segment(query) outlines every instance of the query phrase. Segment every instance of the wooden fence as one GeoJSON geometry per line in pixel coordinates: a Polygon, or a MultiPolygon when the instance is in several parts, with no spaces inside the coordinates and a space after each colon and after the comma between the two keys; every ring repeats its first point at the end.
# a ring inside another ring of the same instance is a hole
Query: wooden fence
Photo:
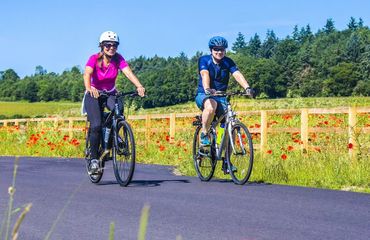
{"type": "MultiPolygon", "coordinates": [[[[262,152],[265,152],[268,138],[268,133],[289,132],[293,133],[296,132],[300,133],[303,152],[309,150],[309,132],[321,132],[348,133],[348,144],[353,145],[349,149],[349,153],[352,157],[356,153],[357,145],[356,138],[356,134],[360,130],[366,134],[370,133],[370,129],[369,124],[361,128],[357,126],[357,115],[361,113],[370,113],[370,107],[342,107],[340,108],[315,108],[268,110],[248,111],[237,111],[240,116],[260,115],[260,128],[254,128],[250,129],[250,133],[259,133],[261,136],[260,145],[254,147],[261,149],[262,152]],[[333,127],[309,127],[308,122],[309,116],[314,114],[348,114],[348,129],[333,127]],[[300,127],[294,128],[272,128],[268,126],[268,116],[275,115],[288,115],[286,114],[296,115],[300,115],[301,122],[300,127]]],[[[189,128],[176,128],[176,119],[194,117],[200,113],[172,113],[168,114],[129,115],[128,119],[133,121],[138,120],[145,120],[145,129],[135,129],[135,132],[145,132],[145,139],[150,139],[150,133],[161,130],[152,127],[151,120],[156,119],[169,119],[169,128],[168,130],[170,138],[173,142],[176,136],[176,132],[183,131],[189,131],[189,128]]],[[[71,117],[69,118],[41,118],[19,119],[14,119],[0,120],[0,125],[6,126],[11,125],[18,125],[23,124],[27,126],[32,122],[36,122],[42,126],[46,122],[53,122],[55,128],[58,128],[60,122],[68,122],[68,128],[59,128],[63,131],[68,131],[70,136],[72,136],[74,131],[82,131],[84,128],[73,127],[76,122],[86,121],[86,117],[71,117]]]]}

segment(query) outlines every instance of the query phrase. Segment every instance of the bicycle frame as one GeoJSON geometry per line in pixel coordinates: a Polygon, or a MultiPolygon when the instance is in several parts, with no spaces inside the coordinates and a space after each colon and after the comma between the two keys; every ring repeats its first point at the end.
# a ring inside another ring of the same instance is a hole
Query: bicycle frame
{"type": "MultiPolygon", "coordinates": [[[[111,150],[113,146],[109,146],[109,141],[112,136],[112,131],[113,133],[113,143],[115,147],[118,147],[118,139],[117,130],[117,125],[119,121],[125,121],[125,118],[123,113],[121,114],[119,107],[119,103],[120,99],[127,95],[133,95],[137,93],[135,92],[127,92],[129,93],[120,94],[116,94],[115,102],[114,107],[108,114],[108,115],[105,119],[104,123],[102,125],[102,129],[106,128],[111,127],[111,129],[108,136],[107,135],[108,141],[103,145],[105,145],[105,149],[103,149],[103,153],[100,157],[101,161],[105,156],[111,150]]],[[[109,95],[110,94],[104,93],[102,93],[103,96],[108,97],[109,95]]],[[[103,137],[106,138],[106,136],[103,137]]]]}
{"type": "MultiPolygon", "coordinates": [[[[224,150],[227,145],[227,143],[229,140],[229,136],[231,136],[232,127],[236,121],[237,121],[235,112],[232,111],[231,105],[228,100],[227,110],[218,120],[213,122],[211,126],[211,131],[216,131],[216,127],[220,124],[223,119],[227,119],[225,121],[225,131],[221,139],[220,145],[215,142],[211,143],[214,145],[216,154],[215,155],[215,156],[217,160],[222,160],[222,155],[224,150]]],[[[235,153],[235,149],[233,141],[231,141],[231,147],[235,153]]],[[[215,137],[216,136],[216,132],[213,133],[215,137]]]]}

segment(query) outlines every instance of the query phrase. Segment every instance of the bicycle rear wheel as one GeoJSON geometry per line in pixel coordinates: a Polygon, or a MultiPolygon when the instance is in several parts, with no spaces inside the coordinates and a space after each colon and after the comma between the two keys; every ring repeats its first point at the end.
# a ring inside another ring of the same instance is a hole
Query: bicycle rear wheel
{"type": "Polygon", "coordinates": [[[193,144],[193,159],[196,172],[201,181],[209,181],[213,176],[215,169],[217,161],[215,160],[214,153],[211,147],[207,147],[202,150],[200,148],[200,140],[201,126],[198,126],[195,131],[194,135],[193,144]]]}
{"type": "Polygon", "coordinates": [[[135,159],[136,155],[135,150],[135,145],[133,133],[131,128],[129,124],[125,121],[118,121],[117,128],[116,137],[113,149],[113,164],[114,172],[117,182],[122,186],[127,186],[130,182],[133,176],[135,165],[135,159]]]}
{"type": "Polygon", "coordinates": [[[248,129],[244,124],[240,123],[236,123],[232,128],[232,136],[230,137],[228,145],[226,149],[226,155],[225,153],[227,163],[229,169],[236,169],[236,171],[230,171],[230,174],[234,183],[240,185],[245,184],[248,180],[252,172],[254,156],[252,139],[248,129]],[[230,141],[233,141],[234,145],[235,151],[233,151],[230,141]]]}
{"type": "Polygon", "coordinates": [[[91,155],[91,150],[89,138],[90,136],[90,128],[88,128],[86,136],[85,153],[85,160],[86,170],[89,178],[92,183],[98,183],[101,179],[103,175],[104,171],[104,162],[101,162],[100,164],[103,166],[99,166],[99,162],[100,161],[96,161],[92,162],[91,155]],[[100,170],[98,171],[92,171],[93,168],[97,168],[100,170]]]}

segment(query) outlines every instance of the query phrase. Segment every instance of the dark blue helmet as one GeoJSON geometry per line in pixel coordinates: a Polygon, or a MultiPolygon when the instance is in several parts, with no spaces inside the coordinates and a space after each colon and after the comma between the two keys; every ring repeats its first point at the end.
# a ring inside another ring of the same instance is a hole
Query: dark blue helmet
{"type": "Polygon", "coordinates": [[[209,41],[209,45],[208,43],[210,49],[214,48],[215,47],[221,47],[226,49],[228,47],[228,43],[226,39],[224,37],[218,36],[214,36],[216,37],[212,37],[209,41]]]}

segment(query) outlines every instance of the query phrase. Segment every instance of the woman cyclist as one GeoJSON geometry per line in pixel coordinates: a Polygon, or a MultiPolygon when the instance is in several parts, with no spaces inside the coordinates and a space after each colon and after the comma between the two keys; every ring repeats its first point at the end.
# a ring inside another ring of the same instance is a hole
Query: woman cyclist
{"type": "Polygon", "coordinates": [[[120,69],[130,81],[136,86],[139,96],[143,97],[145,93],[145,89],[132,71],[128,64],[122,56],[117,51],[119,43],[119,37],[115,32],[107,31],[101,34],[99,41],[100,52],[92,55],[86,63],[84,75],[83,74],[85,88],[86,90],[84,98],[84,107],[87,113],[88,120],[90,121],[90,135],[91,159],[98,159],[98,151],[101,137],[102,121],[103,103],[110,109],[113,109],[115,101],[114,96],[106,98],[99,97],[99,91],[105,91],[109,93],[113,93],[117,91],[114,85],[120,69]]]}

